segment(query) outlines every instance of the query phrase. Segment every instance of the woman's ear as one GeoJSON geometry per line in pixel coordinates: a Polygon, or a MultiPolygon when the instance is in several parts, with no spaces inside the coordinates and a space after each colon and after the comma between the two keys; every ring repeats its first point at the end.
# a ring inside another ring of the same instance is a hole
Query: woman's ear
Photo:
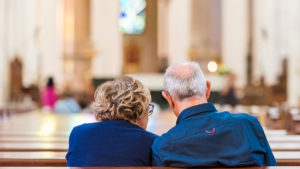
{"type": "Polygon", "coordinates": [[[171,109],[172,108],[173,109],[174,108],[174,104],[172,98],[166,91],[162,91],[162,95],[167,101],[171,109]]]}

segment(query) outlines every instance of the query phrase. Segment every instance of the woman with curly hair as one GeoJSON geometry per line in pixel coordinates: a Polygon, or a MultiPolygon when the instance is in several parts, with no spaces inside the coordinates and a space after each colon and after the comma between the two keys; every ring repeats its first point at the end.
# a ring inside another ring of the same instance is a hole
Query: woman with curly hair
{"type": "Polygon", "coordinates": [[[98,87],[95,93],[95,100],[93,106],[96,120],[100,122],[78,125],[72,131],[69,140],[69,149],[66,157],[68,166],[74,166],[78,167],[83,166],[152,166],[152,154],[151,147],[153,141],[157,136],[149,132],[145,131],[148,121],[148,115],[152,113],[154,105],[150,104],[151,98],[149,90],[143,86],[141,82],[130,77],[125,76],[115,80],[107,82],[98,87]]]}

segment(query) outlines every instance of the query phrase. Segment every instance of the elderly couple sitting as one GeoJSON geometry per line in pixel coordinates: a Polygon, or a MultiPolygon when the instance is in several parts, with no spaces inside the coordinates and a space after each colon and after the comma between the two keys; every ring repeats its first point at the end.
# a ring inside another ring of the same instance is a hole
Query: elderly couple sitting
{"type": "Polygon", "coordinates": [[[213,104],[206,102],[209,97],[211,84],[205,78],[198,64],[191,62],[182,62],[170,66],[166,71],[164,77],[164,90],[162,94],[167,101],[170,107],[178,118],[175,126],[162,136],[158,136],[145,130],[148,122],[148,115],[152,113],[153,107],[150,103],[151,99],[149,90],[142,85],[139,81],[127,76],[102,84],[95,92],[95,99],[93,107],[96,119],[100,122],[79,125],[72,130],[69,140],[69,149],[66,157],[68,166],[160,166],[183,167],[234,167],[257,166],[273,166],[277,165],[263,130],[257,119],[247,114],[243,114],[224,112],[218,112],[213,104]]]}

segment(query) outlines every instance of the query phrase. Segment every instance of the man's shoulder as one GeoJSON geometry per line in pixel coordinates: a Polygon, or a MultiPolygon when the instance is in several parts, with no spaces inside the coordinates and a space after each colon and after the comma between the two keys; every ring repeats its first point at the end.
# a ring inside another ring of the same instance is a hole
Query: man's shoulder
{"type": "Polygon", "coordinates": [[[257,124],[259,123],[257,118],[256,117],[246,113],[230,113],[233,119],[236,120],[245,122],[246,121],[252,124],[257,124]]]}
{"type": "Polygon", "coordinates": [[[257,118],[249,114],[245,113],[230,113],[232,117],[236,119],[247,120],[254,120],[257,118]]]}
{"type": "Polygon", "coordinates": [[[164,149],[162,148],[166,146],[168,147],[174,145],[174,142],[177,141],[181,140],[181,138],[185,136],[185,134],[186,130],[182,128],[182,127],[180,124],[175,126],[165,133],[155,139],[152,146],[153,150],[158,149],[164,149]]]}
{"type": "Polygon", "coordinates": [[[257,118],[258,117],[253,116],[249,114],[243,113],[231,113],[232,117],[233,117],[233,121],[240,122],[240,124],[241,124],[246,128],[253,130],[259,134],[259,136],[262,136],[263,130],[261,125],[257,118]]]}

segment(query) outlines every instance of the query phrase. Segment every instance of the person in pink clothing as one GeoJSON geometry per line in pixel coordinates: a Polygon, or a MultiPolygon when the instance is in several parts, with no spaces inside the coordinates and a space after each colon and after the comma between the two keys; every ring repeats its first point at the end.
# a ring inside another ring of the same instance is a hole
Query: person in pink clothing
{"type": "Polygon", "coordinates": [[[54,81],[52,77],[48,78],[47,86],[42,92],[42,106],[45,108],[50,108],[48,109],[53,110],[55,103],[58,99],[58,97],[55,91],[54,85],[54,81]]]}

